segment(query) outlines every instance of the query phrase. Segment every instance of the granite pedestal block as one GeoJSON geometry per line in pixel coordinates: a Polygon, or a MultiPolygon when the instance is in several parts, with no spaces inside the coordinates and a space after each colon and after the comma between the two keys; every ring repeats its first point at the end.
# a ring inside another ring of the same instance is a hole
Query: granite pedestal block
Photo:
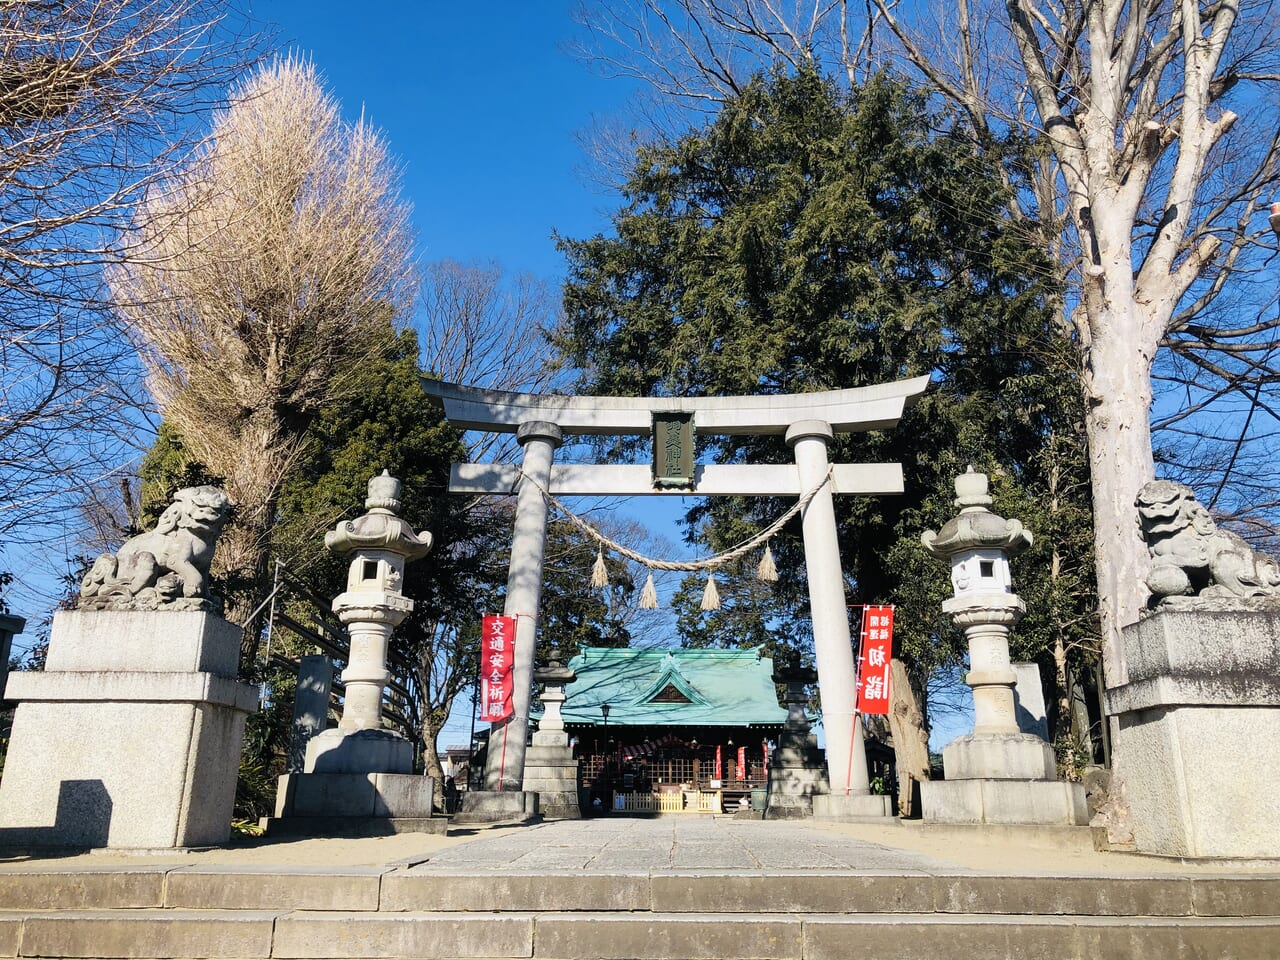
{"type": "Polygon", "coordinates": [[[813,819],[839,821],[858,821],[892,817],[892,797],[875,794],[851,795],[825,794],[811,797],[813,819]]]}
{"type": "Polygon", "coordinates": [[[581,819],[578,792],[578,764],[572,754],[572,748],[566,745],[538,743],[538,734],[534,734],[535,741],[526,751],[523,788],[538,794],[538,809],[544,817],[556,819],[581,819]]]}
{"type": "Polygon", "coordinates": [[[532,791],[473,791],[462,794],[462,809],[453,819],[454,824],[479,823],[531,822],[540,818],[539,795],[532,791]]]}
{"type": "Polygon", "coordinates": [[[930,823],[983,824],[1018,824],[1084,826],[1089,818],[1084,788],[1081,784],[1047,780],[1015,780],[969,779],[920,782],[922,819],[930,823]]]}
{"type": "Polygon", "coordinates": [[[1280,767],[1280,611],[1226,610],[1158,610],[1122,631],[1128,668],[1128,683],[1107,690],[1108,707],[1118,720],[1114,748],[1117,770],[1132,817],[1135,847],[1141,852],[1168,856],[1280,858],[1280,792],[1276,788],[1276,772],[1280,767]]]}
{"type": "Polygon", "coordinates": [[[392,731],[372,729],[353,730],[327,729],[307,742],[304,772],[281,776],[278,780],[275,816],[262,822],[269,835],[364,836],[404,832],[445,832],[448,823],[443,817],[432,822],[435,791],[434,778],[412,774],[412,747],[408,740],[392,731]]]}
{"type": "Polygon", "coordinates": [[[257,691],[235,679],[242,629],[212,614],[199,612],[67,611],[55,615],[45,671],[12,674],[6,697],[19,702],[0,788],[0,844],[12,847],[142,848],[151,849],[195,847],[225,843],[229,836],[245,719],[257,707],[257,691]]]}
{"type": "Polygon", "coordinates": [[[813,797],[830,793],[824,751],[817,746],[816,737],[804,735],[794,736],[783,733],[770,758],[767,799],[764,819],[801,819],[813,816],[813,797]]]}
{"type": "Polygon", "coordinates": [[[390,730],[378,729],[347,730],[332,727],[308,739],[305,751],[304,772],[324,774],[357,774],[380,773],[411,775],[413,767],[413,746],[406,738],[390,730]]]}
{"type": "Polygon", "coordinates": [[[269,836],[375,836],[414,832],[443,834],[447,831],[448,819],[433,816],[435,782],[433,778],[419,775],[383,773],[301,773],[278,777],[275,817],[262,819],[261,824],[269,836]]]}
{"type": "Polygon", "coordinates": [[[290,817],[360,817],[431,818],[434,794],[434,779],[426,776],[391,774],[295,774],[279,777],[275,816],[279,818],[290,817]]]}
{"type": "Polygon", "coordinates": [[[973,734],[956,738],[944,747],[942,754],[947,780],[989,779],[994,780],[1053,780],[1056,776],[1056,763],[1052,748],[1041,738],[1028,734],[973,734]]]}

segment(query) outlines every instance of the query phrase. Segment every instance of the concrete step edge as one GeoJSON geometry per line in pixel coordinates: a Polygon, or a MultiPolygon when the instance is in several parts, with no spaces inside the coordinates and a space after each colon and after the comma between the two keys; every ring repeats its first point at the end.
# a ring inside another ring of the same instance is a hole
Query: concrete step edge
{"type": "Polygon", "coordinates": [[[77,873],[0,871],[0,910],[231,910],[391,912],[633,911],[681,914],[774,912],[863,914],[920,912],[1030,915],[1197,916],[1280,916],[1280,876],[1130,877],[1017,877],[983,874],[930,875],[914,873],[714,873],[705,871],[636,873],[568,871],[555,873],[453,872],[360,868],[332,872],[181,867],[164,872],[138,871],[77,873]]]}
{"type": "Polygon", "coordinates": [[[1097,958],[1100,943],[1142,944],[1143,951],[1125,957],[1182,956],[1169,945],[1212,945],[1219,955],[1270,960],[1280,932],[1280,918],[1146,918],[916,914],[837,915],[742,914],[629,914],[531,913],[483,914],[306,912],[194,911],[58,911],[18,918],[16,924],[0,916],[0,955],[13,957],[114,958],[170,957],[275,958],[282,960],[363,957],[454,957],[682,960],[692,957],[746,956],[784,960],[825,960],[849,956],[849,943],[857,942],[859,956],[894,956],[866,945],[911,943],[938,947],[930,956],[967,956],[974,945],[1000,945],[1002,955],[1030,960],[1043,956],[1097,958]]]}

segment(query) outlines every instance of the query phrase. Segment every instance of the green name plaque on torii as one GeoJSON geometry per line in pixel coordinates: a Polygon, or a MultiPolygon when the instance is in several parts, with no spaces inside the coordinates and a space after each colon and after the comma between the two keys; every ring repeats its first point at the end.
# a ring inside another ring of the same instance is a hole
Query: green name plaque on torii
{"type": "Polygon", "coordinates": [[[695,467],[694,438],[694,415],[690,413],[653,413],[652,444],[653,487],[660,489],[691,489],[694,484],[695,467]]]}

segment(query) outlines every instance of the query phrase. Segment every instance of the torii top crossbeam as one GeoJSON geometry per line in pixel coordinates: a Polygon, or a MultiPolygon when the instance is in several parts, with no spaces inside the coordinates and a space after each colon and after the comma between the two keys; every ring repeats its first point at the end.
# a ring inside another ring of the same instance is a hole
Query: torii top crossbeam
{"type": "Polygon", "coordinates": [[[651,433],[654,413],[694,413],[698,433],[727,435],[783,434],[796,422],[808,420],[826,421],[835,433],[888,429],[898,422],[906,406],[924,392],[931,378],[923,376],[884,384],[801,394],[690,398],[632,398],[520,393],[485,389],[422,377],[423,392],[442,399],[449,422],[464,429],[514,432],[525,422],[542,421],[556,424],[565,434],[644,435],[651,433]]]}

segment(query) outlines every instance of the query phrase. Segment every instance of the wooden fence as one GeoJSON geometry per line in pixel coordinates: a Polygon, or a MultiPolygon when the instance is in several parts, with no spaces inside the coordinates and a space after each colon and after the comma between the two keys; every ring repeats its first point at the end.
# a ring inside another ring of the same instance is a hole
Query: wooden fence
{"type": "Polygon", "coordinates": [[[652,793],[648,792],[613,792],[612,810],[616,812],[669,814],[690,813],[722,813],[722,793],[718,791],[681,790],[652,793]]]}

